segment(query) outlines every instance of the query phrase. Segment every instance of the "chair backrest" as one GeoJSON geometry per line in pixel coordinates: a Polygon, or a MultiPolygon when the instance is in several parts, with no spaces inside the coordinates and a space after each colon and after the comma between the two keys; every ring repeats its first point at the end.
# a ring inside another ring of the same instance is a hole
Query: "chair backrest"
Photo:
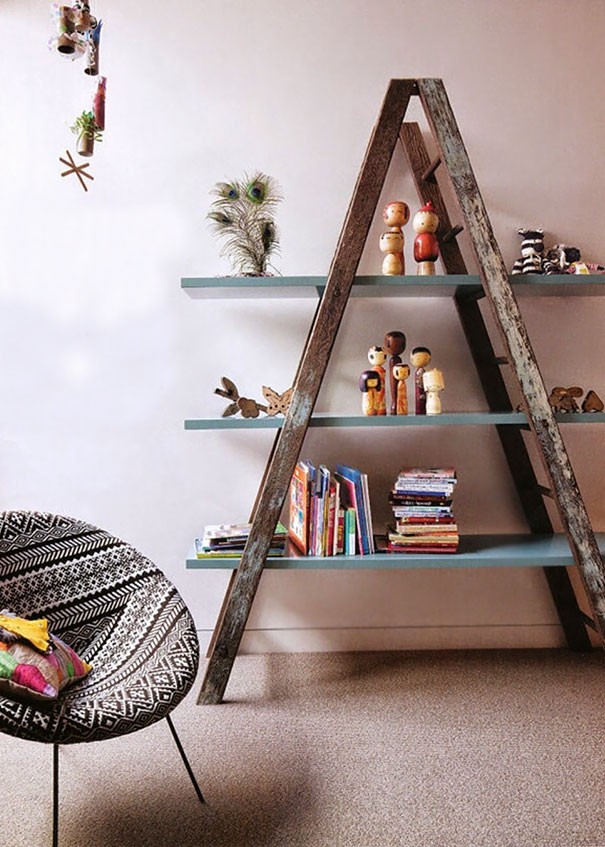
{"type": "Polygon", "coordinates": [[[110,630],[134,595],[153,595],[157,604],[159,595],[180,599],[177,590],[157,566],[127,543],[105,531],[78,519],[49,513],[30,511],[6,511],[0,513],[0,609],[8,609],[21,616],[29,618],[46,617],[54,633],[65,638],[76,650],[85,652],[94,639],[97,643],[104,637],[104,630],[110,630]]]}
{"type": "Polygon", "coordinates": [[[8,609],[25,618],[48,618],[52,633],[62,638],[93,666],[93,672],[80,683],[66,688],[56,709],[45,710],[38,704],[21,703],[0,695],[0,731],[39,741],[66,743],[99,740],[139,729],[167,715],[190,690],[198,670],[199,646],[194,621],[178,591],[156,565],[122,540],[79,519],[33,511],[0,511],[0,609],[8,609]]]}

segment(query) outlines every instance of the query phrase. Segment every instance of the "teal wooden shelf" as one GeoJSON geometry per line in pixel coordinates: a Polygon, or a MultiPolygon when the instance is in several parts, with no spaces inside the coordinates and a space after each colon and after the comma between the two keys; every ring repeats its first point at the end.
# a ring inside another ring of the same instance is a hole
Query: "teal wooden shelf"
{"type": "MultiPolygon", "coordinates": [[[[331,428],[368,427],[416,427],[462,425],[466,426],[485,425],[499,425],[528,426],[526,414],[519,412],[486,412],[467,412],[443,413],[439,415],[375,416],[314,414],[310,421],[309,427],[331,428]]],[[[246,419],[232,416],[228,418],[205,418],[184,420],[185,430],[277,429],[283,427],[284,417],[261,417],[254,419],[246,419]]],[[[560,424],[605,424],[605,412],[595,413],[579,413],[559,413],[555,416],[560,424]]]]}
{"type": "MultiPolygon", "coordinates": [[[[294,555],[267,559],[265,565],[266,569],[295,570],[344,570],[468,568],[503,567],[563,567],[575,565],[565,534],[549,535],[508,534],[502,535],[486,534],[461,537],[459,551],[455,554],[399,554],[379,553],[369,556],[349,556],[317,557],[294,555]]],[[[239,558],[196,559],[193,549],[186,560],[187,569],[218,569],[235,570],[239,563],[239,558]]],[[[605,533],[597,533],[596,537],[601,553],[605,555],[605,533]]]]}
{"type": "MultiPolygon", "coordinates": [[[[326,285],[326,276],[266,277],[194,277],[183,277],[180,284],[191,296],[207,298],[238,297],[268,298],[273,297],[295,297],[300,298],[321,296],[326,285]]],[[[357,276],[352,289],[351,297],[392,297],[396,296],[417,297],[451,297],[457,289],[480,290],[481,284],[479,275],[442,275],[430,277],[406,276],[357,276]]],[[[515,293],[522,296],[603,296],[605,292],[605,275],[564,275],[538,276],[527,275],[510,277],[515,293]]]]}

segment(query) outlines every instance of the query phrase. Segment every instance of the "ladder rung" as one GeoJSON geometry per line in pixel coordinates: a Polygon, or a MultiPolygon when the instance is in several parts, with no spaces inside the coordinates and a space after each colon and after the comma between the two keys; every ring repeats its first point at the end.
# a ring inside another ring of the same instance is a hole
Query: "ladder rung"
{"type": "Polygon", "coordinates": [[[452,227],[442,238],[442,243],[447,243],[457,237],[458,234],[464,230],[464,226],[457,224],[452,227]]]}
{"type": "Polygon", "coordinates": [[[498,365],[507,365],[510,363],[508,357],[504,356],[498,356],[493,358],[492,362],[498,365]]]}
{"type": "Polygon", "coordinates": [[[597,625],[593,619],[588,615],[581,610],[580,611],[580,615],[585,625],[589,627],[595,631],[598,631],[597,625]]]}
{"type": "Polygon", "coordinates": [[[554,494],[552,490],[552,489],[542,485],[538,485],[538,489],[540,493],[544,496],[554,499],[554,494]]]}
{"type": "Polygon", "coordinates": [[[425,182],[435,182],[435,173],[437,169],[441,163],[441,157],[438,156],[428,167],[421,175],[421,180],[425,182]]]}

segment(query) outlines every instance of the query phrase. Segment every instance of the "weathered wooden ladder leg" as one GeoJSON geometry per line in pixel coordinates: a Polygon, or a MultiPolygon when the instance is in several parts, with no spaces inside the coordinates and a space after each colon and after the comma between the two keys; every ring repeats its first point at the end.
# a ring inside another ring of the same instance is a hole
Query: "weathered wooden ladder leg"
{"type": "Polygon", "coordinates": [[[222,700],[264,566],[274,529],[279,518],[293,473],[355,276],[410,97],[416,92],[415,80],[391,80],[362,165],[328,276],[325,291],[318,309],[294,384],[293,398],[259,496],[249,538],[241,559],[212,649],[198,702],[202,704],[218,703],[222,700]]]}
{"type": "Polygon", "coordinates": [[[530,341],[499,249],[442,81],[437,79],[418,79],[418,91],[442,161],[450,179],[469,234],[480,272],[484,290],[503,340],[512,371],[518,382],[531,430],[535,436],[558,511],[591,606],[594,624],[602,643],[605,639],[605,567],[553,410],[548,402],[548,398],[530,341]]]}
{"type": "MultiPolygon", "coordinates": [[[[438,234],[441,246],[441,260],[447,274],[467,274],[467,267],[455,237],[462,229],[461,225],[452,226],[443,195],[435,176],[435,171],[441,162],[441,158],[431,161],[419,125],[415,123],[404,123],[401,132],[401,141],[422,202],[432,202],[439,216],[440,223],[438,234]]],[[[489,409],[493,411],[512,411],[513,407],[500,368],[501,362],[495,353],[478,301],[479,291],[469,294],[462,285],[454,296],[459,316],[489,409]]],[[[502,425],[496,429],[530,532],[548,535],[554,531],[521,429],[502,425]]],[[[566,568],[545,567],[544,572],[569,648],[579,651],[591,650],[591,642],[566,568]]]]}

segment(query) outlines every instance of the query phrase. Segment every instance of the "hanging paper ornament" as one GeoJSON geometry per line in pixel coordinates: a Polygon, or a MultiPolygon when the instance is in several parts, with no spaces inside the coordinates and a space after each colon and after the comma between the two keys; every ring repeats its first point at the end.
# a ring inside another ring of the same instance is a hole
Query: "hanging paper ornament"
{"type": "Polygon", "coordinates": [[[87,54],[87,65],[85,72],[95,76],[98,72],[98,56],[100,32],[100,21],[90,14],[90,8],[88,3],[78,1],[72,6],[53,4],[52,13],[57,33],[49,42],[49,48],[74,61],[87,54]]]}
{"type": "Polygon", "coordinates": [[[99,61],[100,39],[102,24],[102,20],[99,20],[97,26],[87,34],[86,48],[87,56],[87,64],[83,72],[89,75],[97,75],[99,72],[99,61]]]}
{"type": "Polygon", "coordinates": [[[93,100],[93,111],[95,122],[99,130],[103,131],[105,128],[105,110],[106,88],[106,77],[100,77],[93,100]]]}

